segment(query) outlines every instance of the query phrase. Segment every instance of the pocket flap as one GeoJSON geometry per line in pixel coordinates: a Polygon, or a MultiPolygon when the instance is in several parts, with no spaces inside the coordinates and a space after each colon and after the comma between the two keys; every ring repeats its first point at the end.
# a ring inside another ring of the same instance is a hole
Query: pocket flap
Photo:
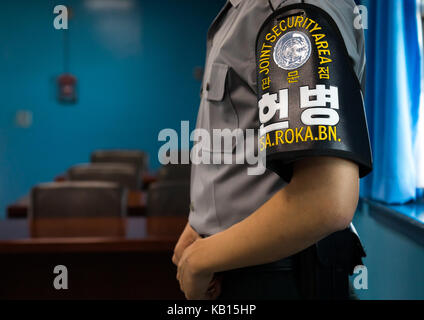
{"type": "Polygon", "coordinates": [[[213,101],[220,101],[224,100],[226,79],[228,70],[228,66],[224,64],[217,63],[213,63],[209,79],[206,85],[208,87],[206,88],[207,94],[207,99],[213,101]]]}

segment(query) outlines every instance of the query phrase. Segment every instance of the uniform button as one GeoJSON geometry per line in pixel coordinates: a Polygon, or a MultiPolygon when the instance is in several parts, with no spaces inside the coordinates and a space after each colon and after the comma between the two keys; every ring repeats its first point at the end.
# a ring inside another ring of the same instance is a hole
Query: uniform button
{"type": "Polygon", "coordinates": [[[209,91],[210,89],[210,85],[208,82],[206,85],[206,91],[209,91]]]}

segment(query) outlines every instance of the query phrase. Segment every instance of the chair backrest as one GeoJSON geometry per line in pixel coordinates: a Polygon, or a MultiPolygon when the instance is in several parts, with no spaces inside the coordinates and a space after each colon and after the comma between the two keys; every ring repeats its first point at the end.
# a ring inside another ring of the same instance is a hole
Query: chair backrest
{"type": "Polygon", "coordinates": [[[126,189],[116,183],[104,182],[86,182],[67,181],[63,182],[57,182],[41,184],[34,187],[31,192],[30,211],[30,216],[34,218],[64,218],[87,217],[122,217],[126,215],[127,199],[127,193],[126,189]]]}
{"type": "Polygon", "coordinates": [[[72,181],[98,181],[115,182],[126,188],[133,190],[139,189],[141,186],[141,177],[134,166],[130,164],[120,163],[92,163],[90,164],[84,164],[71,167],[68,171],[67,174],[68,179],[72,181]]]}
{"type": "Polygon", "coordinates": [[[135,166],[140,175],[148,169],[148,155],[142,151],[136,150],[96,150],[91,155],[91,163],[125,163],[130,164],[135,166]]]}
{"type": "Polygon", "coordinates": [[[152,184],[149,187],[147,198],[147,216],[188,216],[190,208],[190,181],[159,181],[152,184]]]}
{"type": "Polygon", "coordinates": [[[191,165],[189,164],[168,164],[163,166],[158,170],[158,172],[157,177],[158,181],[190,181],[191,169],[191,165]]]}

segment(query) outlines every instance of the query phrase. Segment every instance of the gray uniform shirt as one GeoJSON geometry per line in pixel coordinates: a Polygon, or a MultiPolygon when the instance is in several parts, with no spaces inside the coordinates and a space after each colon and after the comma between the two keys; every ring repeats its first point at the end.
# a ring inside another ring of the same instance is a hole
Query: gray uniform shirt
{"type": "MultiPolygon", "coordinates": [[[[203,82],[201,99],[196,128],[204,129],[210,132],[214,129],[254,129],[259,127],[257,100],[256,55],[256,39],[262,25],[275,9],[302,2],[301,0],[232,0],[227,2],[210,27],[207,38],[207,57],[203,82]]],[[[189,223],[200,235],[211,235],[226,229],[249,216],[284,186],[284,181],[269,169],[263,175],[247,175],[248,164],[233,164],[204,164],[192,165],[191,180],[191,205],[189,223]]],[[[336,23],[342,35],[355,72],[363,88],[364,86],[365,70],[364,30],[354,29],[354,21],[356,17],[354,13],[355,4],[353,0],[306,0],[305,2],[319,7],[327,12],[336,23]]],[[[216,151],[206,150],[211,153],[215,152],[232,153],[233,150],[216,151]]]]}

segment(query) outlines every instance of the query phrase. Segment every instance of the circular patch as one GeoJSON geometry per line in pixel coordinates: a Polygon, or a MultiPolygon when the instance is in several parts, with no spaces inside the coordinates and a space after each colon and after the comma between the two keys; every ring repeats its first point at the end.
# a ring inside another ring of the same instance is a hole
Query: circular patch
{"type": "Polygon", "coordinates": [[[312,49],[311,43],[308,37],[304,33],[296,31],[293,31],[288,33],[281,37],[275,46],[273,56],[276,63],[279,67],[285,70],[294,70],[304,65],[309,59],[311,55],[312,49]]]}

